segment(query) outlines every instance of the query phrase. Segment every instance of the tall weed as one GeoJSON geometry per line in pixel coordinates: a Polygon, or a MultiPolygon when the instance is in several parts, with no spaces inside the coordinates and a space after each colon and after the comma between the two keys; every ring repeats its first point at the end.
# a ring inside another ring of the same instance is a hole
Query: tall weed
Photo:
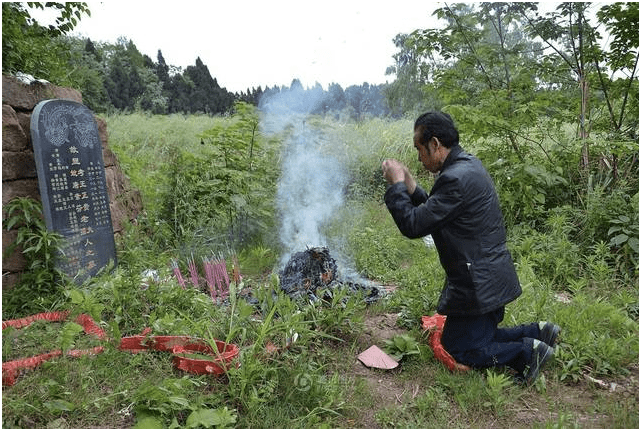
{"type": "Polygon", "coordinates": [[[3,221],[3,230],[15,235],[13,242],[9,243],[3,257],[12,255],[17,248],[22,253],[26,267],[19,277],[19,281],[15,288],[9,291],[3,291],[3,317],[11,318],[29,315],[44,310],[55,309],[63,298],[64,285],[70,280],[58,267],[57,262],[61,257],[64,240],[59,234],[47,230],[40,203],[30,198],[17,197],[11,200],[2,210],[6,217],[3,221]],[[32,293],[32,288],[39,288],[36,294],[32,293]]]}

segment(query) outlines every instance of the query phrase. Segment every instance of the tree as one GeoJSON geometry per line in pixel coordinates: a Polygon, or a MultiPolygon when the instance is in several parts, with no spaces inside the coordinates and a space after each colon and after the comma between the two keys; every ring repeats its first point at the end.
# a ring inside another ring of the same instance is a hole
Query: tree
{"type": "Polygon", "coordinates": [[[68,67],[69,71],[67,75],[71,87],[75,88],[81,92],[84,104],[92,110],[96,112],[105,112],[112,107],[108,97],[104,82],[104,68],[101,59],[103,58],[101,46],[97,46],[88,38],[85,42],[81,39],[65,36],[57,38],[63,38],[67,41],[68,51],[68,67]]]}
{"type": "Polygon", "coordinates": [[[424,106],[425,102],[430,100],[425,93],[425,86],[429,79],[430,63],[428,58],[429,52],[425,57],[423,51],[418,49],[415,45],[415,38],[411,38],[408,34],[399,34],[393,40],[394,44],[400,51],[393,56],[396,64],[386,69],[386,75],[395,74],[396,78],[385,90],[385,95],[392,114],[399,115],[412,110],[417,110],[421,111],[424,106]]]}
{"type": "MultiPolygon", "coordinates": [[[[532,32],[543,39],[558,61],[564,63],[573,81],[577,83],[580,95],[578,123],[578,136],[582,143],[581,165],[585,176],[590,166],[590,142],[588,138],[596,120],[591,116],[593,104],[597,102],[594,97],[602,94],[608,114],[610,130],[609,147],[614,148],[616,142],[627,148],[627,138],[623,139],[623,124],[630,97],[637,94],[638,88],[636,77],[637,70],[639,38],[635,29],[639,18],[639,7],[634,3],[618,3],[602,7],[596,15],[606,26],[613,39],[608,52],[603,49],[597,23],[591,25],[590,3],[561,3],[555,11],[542,16],[529,16],[524,12],[532,32]],[[627,78],[614,80],[614,75],[619,72],[627,78]]],[[[613,173],[616,178],[617,166],[616,155],[613,151],[613,173]]],[[[635,115],[635,125],[627,131],[636,131],[637,105],[633,103],[635,115]]]]}
{"type": "Polygon", "coordinates": [[[238,95],[236,95],[236,99],[253,105],[253,106],[257,106],[261,97],[264,93],[260,85],[258,88],[254,88],[248,89],[247,87],[246,93],[243,92],[238,95]]]}
{"type": "Polygon", "coordinates": [[[124,55],[129,61],[129,63],[137,69],[151,66],[152,62],[148,56],[144,55],[140,52],[132,41],[125,38],[119,38],[118,43],[124,50],[124,55]]]}
{"type": "Polygon", "coordinates": [[[359,120],[362,114],[362,107],[363,95],[364,93],[362,87],[353,85],[346,88],[345,92],[345,96],[347,104],[354,109],[354,115],[355,119],[359,120]]]}
{"type": "Polygon", "coordinates": [[[166,114],[168,111],[168,98],[163,91],[163,84],[156,75],[153,69],[149,68],[142,68],[140,71],[141,80],[144,85],[144,89],[138,100],[137,100],[135,108],[150,112],[154,114],[166,114]]]}
{"type": "Polygon", "coordinates": [[[169,70],[169,66],[167,65],[163,56],[161,50],[158,50],[157,58],[158,62],[155,68],[157,77],[166,87],[170,82],[169,70]]]}
{"type": "Polygon", "coordinates": [[[107,92],[112,103],[115,108],[123,110],[127,109],[132,110],[136,107],[137,99],[142,95],[144,89],[143,84],[137,69],[133,66],[122,52],[115,55],[111,61],[105,85],[107,92]]]}
{"type": "Polygon", "coordinates": [[[325,101],[326,111],[330,111],[338,113],[344,109],[346,105],[346,99],[345,94],[343,88],[339,84],[335,83],[331,83],[328,87],[328,93],[325,101]]]}
{"type": "Polygon", "coordinates": [[[216,79],[212,78],[207,66],[203,64],[202,60],[198,57],[194,66],[187,67],[184,75],[188,77],[192,82],[194,86],[190,95],[191,101],[191,112],[199,112],[211,114],[222,113],[230,109],[233,101],[233,96],[219,86],[216,79]]]}
{"type": "Polygon", "coordinates": [[[595,42],[598,36],[593,28],[589,23],[586,13],[590,5],[589,3],[561,3],[556,10],[543,17],[537,16],[529,18],[525,7],[521,9],[535,35],[539,36],[554,53],[565,62],[577,82],[580,93],[580,107],[578,136],[583,141],[582,154],[582,166],[587,169],[589,164],[588,148],[589,122],[589,82],[588,78],[590,70],[596,60],[596,48],[595,42]]]}
{"type": "Polygon", "coordinates": [[[127,74],[119,57],[117,57],[112,60],[105,85],[110,100],[114,107],[118,109],[125,109],[129,104],[129,94],[127,74]]]}
{"type": "Polygon", "coordinates": [[[91,40],[91,39],[87,38],[85,45],[84,51],[89,55],[92,56],[99,62],[102,60],[102,56],[96,48],[94,44],[91,40]]]}
{"type": "Polygon", "coordinates": [[[192,112],[191,101],[191,95],[194,91],[195,87],[193,81],[187,76],[179,73],[172,76],[171,79],[169,103],[169,113],[187,113],[192,112]]]}
{"type": "Polygon", "coordinates": [[[399,83],[413,89],[417,86],[420,90],[412,92],[422,101],[414,101],[393,83],[386,91],[391,106],[395,112],[400,108],[427,106],[431,108],[440,108],[444,106],[460,120],[464,121],[475,136],[483,136],[487,131],[505,138],[511,149],[523,160],[518,130],[534,121],[535,117],[531,112],[535,98],[536,84],[532,72],[535,62],[535,44],[525,36],[520,20],[511,5],[502,3],[481,3],[478,9],[474,5],[458,4],[447,5],[435,11],[435,15],[446,22],[446,26],[439,29],[416,30],[409,35],[399,35],[395,42],[402,47],[395,59],[399,83]]]}
{"type": "Polygon", "coordinates": [[[69,2],[69,3],[39,2],[29,3],[30,8],[49,9],[57,9],[60,14],[56,19],[56,23],[45,27],[32,18],[29,10],[20,3],[8,2],[2,2],[2,67],[4,72],[14,73],[19,71],[25,73],[63,85],[66,77],[67,63],[67,47],[64,40],[55,38],[67,33],[73,29],[83,14],[91,15],[86,3],[69,2]]]}
{"type": "Polygon", "coordinates": [[[29,2],[28,4],[30,7],[44,10],[46,8],[57,9],[60,15],[56,17],[56,25],[52,24],[48,26],[49,31],[55,36],[66,34],[75,28],[83,13],[84,13],[90,16],[90,10],[89,10],[86,2],[64,2],[66,3],[48,2],[44,3],[38,2],[29,2]]]}
{"type": "Polygon", "coordinates": [[[600,68],[596,69],[604,93],[612,127],[615,132],[622,132],[630,96],[635,95],[634,102],[631,106],[635,121],[634,128],[628,126],[627,135],[636,137],[637,120],[639,116],[639,104],[637,104],[637,70],[639,59],[639,33],[636,28],[639,18],[639,3],[614,3],[616,4],[603,6],[597,15],[602,22],[613,39],[610,45],[610,51],[605,56],[606,63],[610,66],[612,76],[617,72],[621,72],[626,77],[614,86],[612,97],[616,92],[622,102],[618,110],[613,109],[612,99],[606,85],[607,81],[600,68]]]}

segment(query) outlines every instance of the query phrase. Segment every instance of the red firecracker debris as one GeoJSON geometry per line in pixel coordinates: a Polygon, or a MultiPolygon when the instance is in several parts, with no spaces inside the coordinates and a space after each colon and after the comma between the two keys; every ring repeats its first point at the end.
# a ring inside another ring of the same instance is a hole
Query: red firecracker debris
{"type": "MultiPolygon", "coordinates": [[[[232,366],[240,351],[237,346],[220,341],[215,341],[215,347],[210,346],[205,340],[186,336],[147,336],[152,331],[147,326],[140,335],[122,338],[117,348],[134,352],[153,350],[170,352],[174,354],[173,364],[178,369],[197,374],[205,374],[222,375],[232,366]],[[210,355],[207,359],[193,358],[194,354],[210,355]]],[[[2,363],[3,386],[12,386],[22,372],[34,369],[47,360],[63,355],[62,350],[56,350],[51,352],[2,363]]],[[[23,318],[3,321],[2,325],[3,331],[6,327],[23,328],[38,320],[61,322],[66,320],[69,315],[68,311],[41,313],[23,318]]],[[[103,341],[108,339],[106,332],[96,324],[94,320],[87,314],[80,314],[74,321],[82,326],[85,332],[96,336],[103,341]]],[[[104,351],[104,347],[99,346],[94,348],[84,349],[77,349],[66,351],[64,355],[73,357],[98,354],[104,351]]]]}
{"type": "Polygon", "coordinates": [[[439,360],[452,372],[466,372],[471,370],[470,367],[459,363],[444,349],[441,343],[441,339],[442,333],[446,319],[446,316],[438,314],[431,316],[422,316],[422,328],[430,333],[429,338],[429,345],[433,350],[435,358],[439,360]]]}

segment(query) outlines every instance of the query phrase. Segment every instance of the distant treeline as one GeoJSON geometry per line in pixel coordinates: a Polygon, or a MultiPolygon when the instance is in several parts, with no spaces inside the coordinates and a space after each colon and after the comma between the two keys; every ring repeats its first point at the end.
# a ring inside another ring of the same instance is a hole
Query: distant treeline
{"type": "Polygon", "coordinates": [[[323,114],[330,112],[341,113],[354,119],[364,115],[379,116],[389,114],[382,90],[384,85],[371,85],[367,83],[347,87],[345,91],[339,84],[330,84],[326,90],[316,83],[313,87],[305,89],[299,79],[294,79],[289,87],[259,87],[236,93],[230,92],[219,84],[199,57],[195,60],[195,64],[184,69],[168,65],[159,49],[156,61],[138,51],[133,41],[122,38],[115,44],[97,44],[88,39],[79,39],[75,41],[69,37],[69,44],[83,44],[81,56],[74,56],[82,69],[89,70],[91,79],[84,82],[84,88],[79,89],[83,94],[85,104],[95,111],[104,112],[115,110],[141,110],[156,114],[168,114],[177,113],[190,114],[201,113],[213,115],[228,113],[238,100],[257,105],[262,97],[292,91],[301,96],[304,103],[292,101],[290,109],[301,110],[301,105],[313,101],[312,105],[303,107],[304,112],[323,114]]]}
{"type": "Polygon", "coordinates": [[[69,35],[83,15],[90,15],[88,4],[75,2],[59,3],[32,3],[2,2],[2,73],[14,74],[21,72],[57,85],[78,89],[82,94],[84,103],[95,112],[132,111],[138,110],[158,114],[182,113],[187,114],[203,113],[212,115],[229,113],[237,100],[258,105],[263,95],[272,95],[291,92],[306,101],[314,100],[314,104],[305,108],[317,114],[335,110],[348,116],[358,117],[364,114],[379,115],[387,113],[381,86],[351,86],[344,90],[337,84],[331,84],[326,91],[318,84],[305,90],[298,79],[293,79],[290,87],[259,87],[236,93],[230,92],[219,83],[199,57],[195,60],[195,64],[182,69],[168,64],[159,49],[155,61],[138,50],[133,41],[123,36],[114,43],[95,42],[87,39],[69,35]],[[36,8],[58,13],[55,24],[42,25],[31,15],[36,8]]]}

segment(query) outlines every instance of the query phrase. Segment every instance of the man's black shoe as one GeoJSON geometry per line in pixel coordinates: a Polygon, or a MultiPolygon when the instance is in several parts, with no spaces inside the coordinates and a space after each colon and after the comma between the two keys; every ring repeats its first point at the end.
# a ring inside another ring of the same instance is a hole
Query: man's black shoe
{"type": "Polygon", "coordinates": [[[536,380],[543,365],[553,357],[554,351],[552,347],[539,340],[534,340],[533,343],[532,359],[528,369],[524,376],[525,381],[529,384],[531,384],[536,380]]]}
{"type": "Polygon", "coordinates": [[[551,347],[555,346],[556,339],[561,331],[561,327],[557,325],[550,322],[540,323],[540,329],[539,340],[545,343],[551,347]]]}

